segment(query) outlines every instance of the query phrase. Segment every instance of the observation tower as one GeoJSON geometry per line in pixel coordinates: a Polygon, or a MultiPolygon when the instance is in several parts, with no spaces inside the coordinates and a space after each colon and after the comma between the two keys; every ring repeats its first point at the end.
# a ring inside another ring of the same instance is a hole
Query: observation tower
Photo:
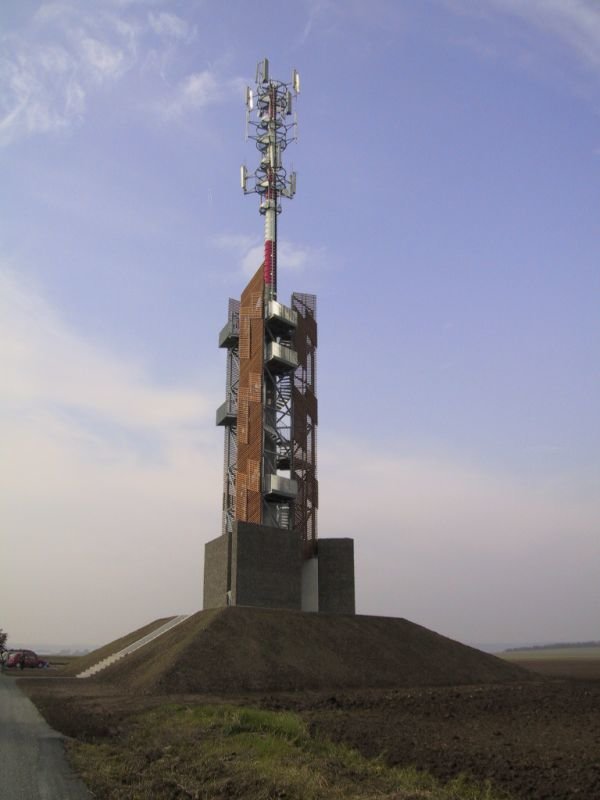
{"type": "Polygon", "coordinates": [[[241,186],[245,194],[258,194],[260,215],[264,216],[264,259],[238,299],[229,299],[227,322],[219,334],[219,347],[226,349],[226,396],[216,415],[216,423],[225,429],[222,535],[205,545],[204,606],[247,605],[354,614],[354,556],[352,539],[321,539],[317,538],[317,510],[318,506],[316,361],[317,329],[315,294],[293,293],[288,306],[278,300],[278,217],[283,199],[292,199],[296,191],[296,172],[286,170],[283,157],[288,145],[296,139],[295,105],[300,89],[300,76],[295,69],[288,83],[271,78],[267,58],[258,64],[255,89],[246,88],[246,136],[255,142],[260,161],[253,172],[241,167],[241,186]]]}

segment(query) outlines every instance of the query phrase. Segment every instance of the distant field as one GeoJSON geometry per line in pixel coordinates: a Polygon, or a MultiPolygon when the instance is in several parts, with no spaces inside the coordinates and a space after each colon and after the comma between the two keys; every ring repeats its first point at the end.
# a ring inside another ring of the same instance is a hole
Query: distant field
{"type": "Polygon", "coordinates": [[[600,646],[592,647],[572,647],[522,650],[498,653],[501,658],[541,674],[551,677],[567,677],[582,680],[600,680],[600,646]]]}
{"type": "Polygon", "coordinates": [[[497,654],[504,659],[512,661],[558,659],[562,660],[567,659],[585,660],[590,659],[600,659],[600,646],[592,647],[576,647],[532,649],[504,652],[497,654]]]}

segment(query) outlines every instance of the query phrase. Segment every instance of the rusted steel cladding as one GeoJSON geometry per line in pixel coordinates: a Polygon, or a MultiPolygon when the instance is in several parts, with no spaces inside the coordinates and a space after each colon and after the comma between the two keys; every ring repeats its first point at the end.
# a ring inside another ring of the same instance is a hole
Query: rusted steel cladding
{"type": "Polygon", "coordinates": [[[239,377],[237,439],[238,452],[237,457],[236,516],[238,520],[260,524],[262,520],[262,510],[260,476],[262,459],[263,439],[262,391],[265,330],[263,309],[264,287],[263,267],[261,266],[242,293],[240,306],[239,377]]]}

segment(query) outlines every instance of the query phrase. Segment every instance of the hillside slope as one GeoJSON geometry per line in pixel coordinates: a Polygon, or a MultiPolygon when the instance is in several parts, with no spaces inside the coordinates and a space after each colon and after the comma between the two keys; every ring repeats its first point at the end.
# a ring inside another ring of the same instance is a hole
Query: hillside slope
{"type": "Polygon", "coordinates": [[[157,694],[207,692],[232,693],[259,691],[404,686],[424,686],[511,682],[531,679],[531,674],[517,666],[454,641],[404,619],[380,617],[327,615],[268,609],[233,607],[198,612],[172,630],[100,673],[96,680],[115,683],[134,692],[157,694]]]}
{"type": "Polygon", "coordinates": [[[145,636],[165,623],[173,617],[167,617],[158,619],[111,642],[78,658],[73,660],[61,670],[61,676],[68,677],[73,677],[88,668],[98,663],[107,657],[127,647],[145,636]]]}

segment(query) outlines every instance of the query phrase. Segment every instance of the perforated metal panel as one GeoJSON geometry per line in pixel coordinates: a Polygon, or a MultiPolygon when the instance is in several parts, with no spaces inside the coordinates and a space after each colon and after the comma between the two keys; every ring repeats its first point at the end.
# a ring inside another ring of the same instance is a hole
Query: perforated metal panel
{"type": "MultiPolygon", "coordinates": [[[[235,423],[225,426],[224,454],[223,499],[223,517],[222,532],[230,532],[235,518],[236,493],[237,453],[237,425],[235,423]]],[[[226,410],[235,418],[238,406],[239,372],[239,350],[238,343],[240,302],[230,298],[228,309],[228,331],[231,338],[227,353],[226,376],[226,410]]]]}
{"type": "Polygon", "coordinates": [[[317,478],[317,429],[316,365],[317,330],[316,317],[316,295],[293,293],[292,298],[292,308],[298,313],[298,322],[294,337],[294,346],[298,356],[298,365],[293,375],[292,414],[292,452],[291,475],[298,485],[298,493],[294,506],[293,528],[301,532],[304,544],[305,558],[315,554],[317,538],[318,483],[317,478]]]}

